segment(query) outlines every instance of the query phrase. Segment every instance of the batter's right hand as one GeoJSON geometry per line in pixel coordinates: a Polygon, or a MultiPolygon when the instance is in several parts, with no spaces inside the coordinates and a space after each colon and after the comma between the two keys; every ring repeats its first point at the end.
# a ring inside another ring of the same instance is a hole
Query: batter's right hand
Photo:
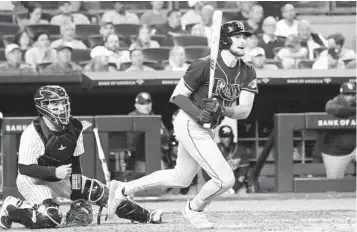
{"type": "Polygon", "coordinates": [[[199,115],[198,122],[199,124],[203,125],[207,123],[211,123],[212,119],[212,116],[210,112],[204,109],[205,110],[201,110],[200,117],[199,115]]]}
{"type": "Polygon", "coordinates": [[[63,165],[56,168],[56,172],[55,173],[57,178],[60,179],[65,179],[65,178],[70,176],[72,172],[72,170],[71,165],[73,164],[69,164],[67,165],[63,165]]]}

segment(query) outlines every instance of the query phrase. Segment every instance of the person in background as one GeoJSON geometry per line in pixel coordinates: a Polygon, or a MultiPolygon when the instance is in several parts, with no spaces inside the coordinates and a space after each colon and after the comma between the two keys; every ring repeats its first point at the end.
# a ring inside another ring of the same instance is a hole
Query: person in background
{"type": "Polygon", "coordinates": [[[90,22],[88,18],[83,14],[74,12],[71,7],[71,2],[69,1],[59,1],[59,10],[61,13],[57,15],[53,16],[50,22],[52,24],[61,26],[70,22],[76,24],[74,25],[81,24],[90,24],[90,22]]]}
{"type": "Polygon", "coordinates": [[[80,66],[73,62],[72,61],[72,51],[73,49],[70,44],[65,43],[56,48],[57,50],[57,61],[53,63],[48,66],[47,67],[45,71],[48,72],[59,73],[75,71],[79,71],[82,70],[80,66]]]}
{"type": "Polygon", "coordinates": [[[65,24],[62,24],[60,27],[61,37],[63,38],[54,41],[51,43],[51,47],[54,48],[56,48],[62,46],[64,43],[69,44],[70,44],[73,49],[87,49],[87,46],[80,40],[75,39],[75,26],[77,26],[73,23],[69,22],[65,24]]]}
{"type": "Polygon", "coordinates": [[[296,19],[296,14],[294,6],[291,4],[286,4],[281,8],[283,19],[279,20],[276,25],[276,30],[275,34],[278,36],[287,37],[292,34],[297,36],[298,32],[298,22],[296,19]]]}
{"type": "Polygon", "coordinates": [[[152,48],[156,48],[160,47],[159,43],[157,41],[153,40],[151,40],[151,36],[150,29],[147,25],[143,24],[139,29],[136,41],[130,45],[129,50],[138,49],[152,48]]]}
{"type": "MultiPolygon", "coordinates": [[[[356,129],[347,129],[339,130],[333,129],[335,130],[326,130],[323,137],[322,156],[326,171],[327,178],[334,179],[343,178],[346,169],[349,163],[356,160],[356,129]]],[[[340,119],[356,120],[356,84],[348,82],[342,84],[340,88],[339,95],[328,101],[326,105],[325,109],[328,114],[340,119]]]]}
{"type": "Polygon", "coordinates": [[[41,18],[42,16],[42,7],[39,3],[35,3],[31,5],[28,10],[28,18],[20,20],[18,23],[19,26],[21,30],[24,30],[28,25],[41,24],[48,24],[50,23],[46,20],[41,18]]]}
{"type": "Polygon", "coordinates": [[[7,44],[5,48],[5,56],[7,61],[0,64],[0,71],[5,72],[13,72],[28,73],[32,74],[36,73],[35,69],[32,68],[30,64],[24,63],[22,60],[22,54],[20,48],[17,44],[7,44]]]}
{"type": "Polygon", "coordinates": [[[273,59],[275,56],[274,49],[285,46],[284,45],[285,39],[282,38],[275,35],[276,29],[276,25],[277,23],[274,17],[270,16],[264,19],[262,28],[264,32],[263,36],[259,39],[258,46],[259,47],[263,48],[265,52],[268,59],[273,59]]]}
{"type": "Polygon", "coordinates": [[[256,35],[263,34],[261,24],[263,17],[264,13],[263,9],[261,5],[256,4],[252,6],[249,13],[249,18],[245,21],[243,23],[246,30],[254,34],[258,34],[256,35]]]}
{"type": "Polygon", "coordinates": [[[144,65],[143,62],[144,57],[142,51],[139,49],[135,49],[130,51],[131,65],[128,69],[124,70],[127,72],[144,71],[156,71],[152,68],[144,65]]]}
{"type": "Polygon", "coordinates": [[[122,63],[126,63],[131,61],[130,59],[130,55],[129,51],[125,50],[120,50],[120,46],[119,39],[118,35],[114,34],[109,34],[106,38],[105,44],[104,44],[106,49],[107,48],[108,50],[113,52],[111,56],[109,58],[109,63],[112,63],[116,65],[117,70],[120,70],[121,66],[122,63]]]}
{"type": "Polygon", "coordinates": [[[125,2],[119,1],[114,1],[114,10],[109,11],[104,13],[102,17],[102,21],[105,22],[111,22],[115,25],[116,24],[140,24],[139,19],[137,15],[126,10],[125,2]]]}
{"type": "Polygon", "coordinates": [[[103,22],[101,23],[100,32],[99,30],[100,35],[102,35],[103,40],[101,44],[98,44],[104,46],[105,41],[107,36],[110,34],[115,34],[115,30],[114,26],[112,22],[103,22]]]}
{"type": "Polygon", "coordinates": [[[234,13],[228,13],[227,16],[226,21],[236,20],[239,21],[244,21],[248,20],[250,13],[251,7],[257,2],[253,1],[238,1],[234,2],[227,2],[226,5],[227,5],[226,8],[236,8],[234,13]]]}
{"type": "Polygon", "coordinates": [[[31,48],[31,40],[27,32],[26,31],[22,31],[17,33],[16,33],[13,40],[13,43],[19,45],[21,51],[26,51],[31,48]]]}
{"type": "Polygon", "coordinates": [[[299,62],[302,60],[307,59],[308,55],[308,51],[305,47],[301,47],[300,41],[298,36],[294,35],[289,35],[286,40],[285,43],[285,47],[279,50],[279,51],[276,55],[275,59],[280,60],[282,63],[283,69],[287,69],[298,68],[299,66],[299,62]]]}
{"type": "MultiPolygon", "coordinates": [[[[328,47],[331,48],[337,48],[341,50],[340,55],[340,60],[344,61],[349,60],[355,60],[356,58],[356,53],[352,50],[345,47],[344,48],[345,41],[345,37],[340,33],[337,33],[330,35],[327,37],[328,47]]],[[[321,52],[319,58],[327,56],[328,50],[328,49],[321,52]]]]}
{"type": "MultiPolygon", "coordinates": [[[[191,35],[195,36],[199,36],[206,37],[205,28],[202,24],[197,24],[193,26],[191,30],[191,35]]],[[[208,42],[208,39],[207,40],[208,42]]]]}
{"type": "Polygon", "coordinates": [[[170,50],[169,59],[169,63],[165,68],[165,70],[178,71],[186,71],[189,65],[186,62],[186,53],[184,48],[180,46],[175,46],[170,50]]]}
{"type": "Polygon", "coordinates": [[[84,67],[84,71],[101,72],[115,72],[117,71],[116,67],[114,67],[109,64],[109,58],[112,54],[112,52],[102,46],[98,46],[94,48],[91,51],[90,55],[92,59],[89,64],[88,64],[84,67]]]}
{"type": "Polygon", "coordinates": [[[265,52],[263,48],[259,47],[256,47],[251,50],[251,54],[250,54],[252,61],[251,59],[251,63],[255,69],[262,69],[277,70],[278,68],[276,65],[272,64],[265,64],[266,58],[265,52]]]}
{"type": "Polygon", "coordinates": [[[327,51],[327,55],[325,56],[320,56],[314,63],[312,67],[312,69],[343,69],[345,68],[345,64],[344,63],[341,59],[341,49],[339,48],[329,48],[327,51]]]}
{"type": "Polygon", "coordinates": [[[250,53],[251,55],[251,50],[256,47],[257,47],[259,42],[258,37],[256,34],[253,34],[249,37],[247,37],[246,42],[247,40],[246,44],[245,53],[242,59],[247,62],[251,62],[251,58],[250,53]]]}
{"type": "MultiPolygon", "coordinates": [[[[213,17],[214,10],[213,6],[209,5],[204,5],[206,6],[203,6],[200,13],[202,21],[202,25],[204,29],[204,35],[207,39],[209,45],[210,44],[212,31],[213,17]]],[[[194,28],[196,26],[195,24],[194,28]]]]}
{"type": "Polygon", "coordinates": [[[142,15],[140,20],[141,22],[141,24],[152,25],[157,25],[166,23],[167,19],[166,13],[162,10],[164,3],[163,1],[151,1],[152,9],[152,10],[147,11],[142,15]]]}
{"type": "Polygon", "coordinates": [[[35,69],[37,64],[52,63],[56,61],[57,59],[57,55],[56,50],[55,50],[51,48],[50,47],[49,35],[45,32],[44,31],[36,33],[33,39],[34,43],[32,47],[25,53],[25,62],[29,64],[35,69]]]}
{"type": "Polygon", "coordinates": [[[186,28],[188,25],[201,24],[202,22],[201,14],[201,10],[204,5],[204,3],[200,1],[192,0],[194,1],[187,1],[190,9],[183,15],[181,19],[181,23],[182,27],[186,29],[186,28]]]}

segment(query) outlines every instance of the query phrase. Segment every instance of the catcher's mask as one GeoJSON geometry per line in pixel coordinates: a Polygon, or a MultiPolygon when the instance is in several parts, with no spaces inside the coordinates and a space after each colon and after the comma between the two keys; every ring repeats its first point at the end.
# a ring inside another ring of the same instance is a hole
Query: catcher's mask
{"type": "Polygon", "coordinates": [[[37,110],[39,114],[44,116],[48,118],[55,126],[60,128],[67,125],[69,122],[71,107],[70,109],[70,104],[69,97],[65,89],[61,86],[57,86],[47,85],[48,86],[43,86],[38,89],[35,94],[34,98],[34,102],[37,110]]]}

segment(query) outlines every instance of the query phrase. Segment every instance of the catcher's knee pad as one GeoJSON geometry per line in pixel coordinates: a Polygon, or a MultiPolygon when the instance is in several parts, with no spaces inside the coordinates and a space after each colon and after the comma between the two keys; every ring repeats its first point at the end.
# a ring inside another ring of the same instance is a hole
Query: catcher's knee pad
{"type": "Polygon", "coordinates": [[[8,212],[10,219],[14,222],[20,223],[21,224],[28,228],[33,229],[54,228],[61,225],[62,215],[59,210],[59,205],[57,201],[53,199],[46,199],[40,204],[36,204],[32,207],[24,204],[20,206],[16,206],[12,205],[8,206],[8,212]]]}
{"type": "Polygon", "coordinates": [[[116,215],[120,218],[126,219],[143,223],[150,223],[151,221],[150,211],[144,208],[137,203],[131,200],[126,198],[124,201],[122,201],[116,210],[116,215]]]}
{"type": "Polygon", "coordinates": [[[88,201],[92,203],[95,203],[100,206],[106,206],[107,204],[109,193],[109,189],[104,184],[99,181],[95,179],[85,178],[87,177],[82,176],[82,182],[83,180],[81,194],[77,197],[71,200],[83,199],[88,201]]]}

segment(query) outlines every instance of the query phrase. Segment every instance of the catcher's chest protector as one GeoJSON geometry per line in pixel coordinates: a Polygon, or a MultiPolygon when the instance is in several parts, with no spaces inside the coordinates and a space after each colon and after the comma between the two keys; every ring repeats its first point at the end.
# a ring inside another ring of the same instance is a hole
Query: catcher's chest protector
{"type": "Polygon", "coordinates": [[[76,147],[79,136],[82,130],[82,125],[80,121],[71,117],[70,122],[65,130],[59,132],[51,131],[46,125],[42,117],[37,117],[33,123],[37,132],[40,136],[45,146],[45,154],[38,159],[38,164],[41,166],[45,166],[58,167],[62,165],[69,164],[72,162],[72,157],[76,147]]]}

